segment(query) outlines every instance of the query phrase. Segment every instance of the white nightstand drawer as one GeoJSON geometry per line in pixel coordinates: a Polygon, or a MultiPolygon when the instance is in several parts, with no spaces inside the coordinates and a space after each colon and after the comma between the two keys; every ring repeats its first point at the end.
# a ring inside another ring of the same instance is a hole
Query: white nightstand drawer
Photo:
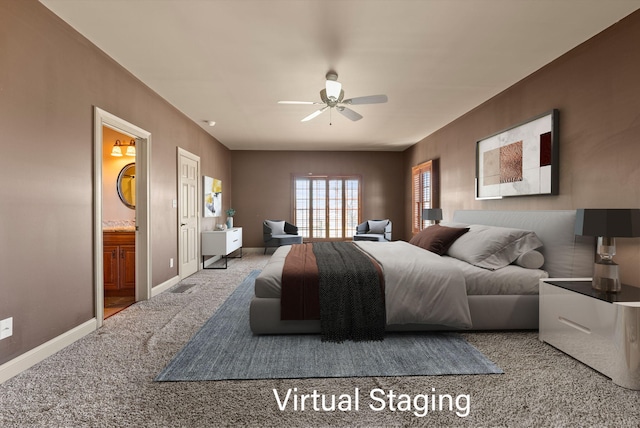
{"type": "Polygon", "coordinates": [[[242,235],[240,227],[235,229],[230,229],[226,235],[226,250],[228,254],[242,247],[242,235]]]}
{"type": "Polygon", "coordinates": [[[543,282],[540,289],[540,339],[548,343],[610,377],[612,364],[613,353],[611,340],[613,336],[616,319],[615,309],[612,304],[595,299],[550,285],[543,282]]]}
{"type": "Polygon", "coordinates": [[[640,391],[640,289],[623,284],[620,293],[603,293],[593,290],[590,280],[578,279],[554,279],[550,278],[541,280],[539,289],[540,317],[539,336],[541,340],[548,343],[611,378],[615,384],[640,391]]]}

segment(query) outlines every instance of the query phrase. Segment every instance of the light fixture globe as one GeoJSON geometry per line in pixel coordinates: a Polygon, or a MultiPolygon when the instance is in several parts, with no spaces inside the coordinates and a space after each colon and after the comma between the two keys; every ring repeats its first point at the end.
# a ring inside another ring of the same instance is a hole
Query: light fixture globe
{"type": "Polygon", "coordinates": [[[123,155],[121,147],[121,143],[120,140],[116,140],[111,152],[111,156],[120,157],[124,156],[123,155]]]}
{"type": "Polygon", "coordinates": [[[135,157],[136,155],[135,140],[133,139],[131,139],[129,144],[127,147],[125,155],[128,156],[135,157]]]}
{"type": "Polygon", "coordinates": [[[334,101],[339,99],[341,93],[342,87],[341,83],[337,81],[337,73],[333,72],[334,71],[329,71],[326,75],[326,81],[325,85],[326,95],[330,100],[334,101]]]}

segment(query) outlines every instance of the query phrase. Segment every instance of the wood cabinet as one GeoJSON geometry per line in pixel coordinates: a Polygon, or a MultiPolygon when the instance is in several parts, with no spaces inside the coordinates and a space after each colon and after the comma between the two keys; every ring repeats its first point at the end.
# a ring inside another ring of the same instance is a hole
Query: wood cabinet
{"type": "Polygon", "coordinates": [[[135,292],[135,232],[105,232],[103,235],[103,256],[104,286],[105,294],[114,295],[128,295],[135,292]]]}

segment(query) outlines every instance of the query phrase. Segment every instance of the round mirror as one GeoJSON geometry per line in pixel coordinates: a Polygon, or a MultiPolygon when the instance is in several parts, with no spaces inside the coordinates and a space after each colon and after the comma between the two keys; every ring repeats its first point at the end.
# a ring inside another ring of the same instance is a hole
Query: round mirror
{"type": "Polygon", "coordinates": [[[136,170],[135,163],[131,163],[126,165],[125,165],[118,175],[117,184],[117,192],[122,202],[128,207],[135,210],[135,176],[136,170]]]}

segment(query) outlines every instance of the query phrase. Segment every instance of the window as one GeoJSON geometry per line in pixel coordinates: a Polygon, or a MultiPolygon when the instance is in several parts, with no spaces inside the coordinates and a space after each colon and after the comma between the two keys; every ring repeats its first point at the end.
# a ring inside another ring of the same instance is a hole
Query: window
{"type": "Polygon", "coordinates": [[[438,169],[437,160],[431,160],[412,167],[412,234],[420,232],[426,225],[426,221],[422,219],[422,209],[434,208],[439,206],[438,183],[438,169]]]}
{"type": "Polygon", "coordinates": [[[350,238],[355,234],[356,227],[360,221],[360,178],[356,176],[294,176],[294,221],[298,228],[298,233],[305,238],[314,239],[329,239],[338,240],[350,238]]]}

